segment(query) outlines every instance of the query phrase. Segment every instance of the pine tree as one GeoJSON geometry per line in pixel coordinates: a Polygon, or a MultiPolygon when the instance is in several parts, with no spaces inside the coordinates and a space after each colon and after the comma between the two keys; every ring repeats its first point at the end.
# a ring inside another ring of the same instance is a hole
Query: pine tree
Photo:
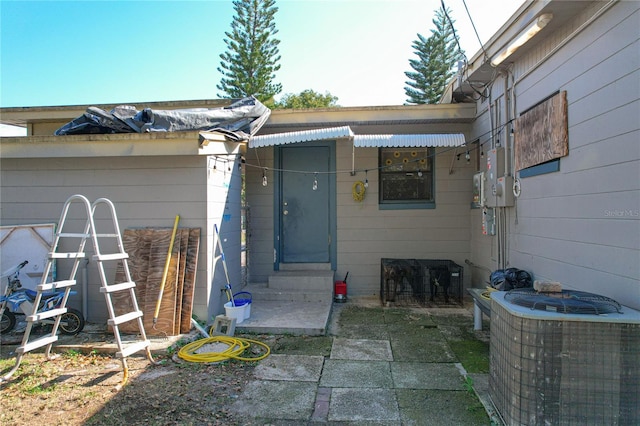
{"type": "Polygon", "coordinates": [[[274,17],[278,9],[275,5],[275,0],[233,0],[235,13],[230,32],[225,32],[226,37],[224,41],[227,47],[227,51],[220,55],[221,60],[220,65],[217,69],[223,76],[216,88],[224,93],[217,96],[233,98],[240,98],[252,95],[262,102],[272,101],[274,96],[282,91],[282,85],[274,83],[275,74],[280,68],[279,62],[280,58],[278,45],[281,41],[274,37],[278,32],[275,25],[274,17]]]}
{"type": "Polygon", "coordinates": [[[407,104],[433,104],[439,101],[449,81],[454,74],[454,67],[459,59],[464,58],[464,52],[458,49],[458,45],[452,27],[454,21],[449,22],[448,16],[452,16],[449,8],[445,9],[441,8],[436,11],[436,16],[432,21],[435,26],[429,39],[417,33],[418,39],[411,44],[418,58],[408,60],[413,71],[405,72],[406,77],[411,80],[406,81],[405,93],[408,97],[407,104]]]}

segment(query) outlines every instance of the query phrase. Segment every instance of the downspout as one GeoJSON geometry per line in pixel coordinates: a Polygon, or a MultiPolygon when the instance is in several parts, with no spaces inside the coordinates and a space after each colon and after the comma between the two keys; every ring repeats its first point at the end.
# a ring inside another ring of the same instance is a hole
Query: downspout
{"type": "Polygon", "coordinates": [[[351,176],[355,176],[356,175],[355,166],[355,144],[354,137],[349,137],[349,138],[352,143],[352,161],[351,176]]]}
{"type": "Polygon", "coordinates": [[[505,159],[505,176],[512,176],[511,169],[511,163],[510,159],[511,145],[512,141],[510,129],[509,128],[513,126],[510,122],[511,118],[511,101],[509,87],[509,73],[505,71],[504,76],[504,88],[505,110],[505,120],[504,124],[503,129],[505,133],[504,137],[505,143],[504,151],[505,159]]]}

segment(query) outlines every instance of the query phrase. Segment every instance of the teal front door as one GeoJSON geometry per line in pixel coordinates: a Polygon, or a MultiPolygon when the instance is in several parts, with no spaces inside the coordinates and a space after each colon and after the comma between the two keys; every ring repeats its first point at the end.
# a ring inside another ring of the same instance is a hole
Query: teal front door
{"type": "Polygon", "coordinates": [[[331,173],[334,153],[331,144],[304,144],[279,147],[280,176],[279,195],[276,199],[279,205],[276,211],[279,217],[278,224],[277,246],[279,255],[279,263],[332,263],[332,235],[335,219],[334,207],[335,203],[335,174],[331,173]]]}

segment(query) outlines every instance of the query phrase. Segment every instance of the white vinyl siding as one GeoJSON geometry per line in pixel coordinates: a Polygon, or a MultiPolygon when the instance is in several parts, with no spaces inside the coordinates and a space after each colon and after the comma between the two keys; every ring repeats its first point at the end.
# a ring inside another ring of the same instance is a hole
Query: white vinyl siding
{"type": "MultiPolygon", "coordinates": [[[[634,308],[640,308],[640,146],[640,41],[640,4],[636,2],[619,2],[543,61],[537,64],[605,2],[599,3],[578,16],[561,31],[515,63],[517,115],[553,92],[566,90],[568,100],[569,154],[561,159],[559,172],[522,179],[522,192],[515,209],[507,209],[508,227],[508,259],[511,266],[529,270],[539,279],[547,279],[561,282],[564,287],[605,295],[634,308]]],[[[473,234],[472,248],[475,262],[491,268],[495,265],[496,240],[479,234],[477,228],[473,234]]],[[[476,282],[487,273],[475,273],[476,282]]],[[[498,80],[493,87],[503,88],[503,82],[498,80]]],[[[479,126],[474,129],[480,134],[487,128],[479,126]]],[[[472,211],[473,221],[479,220],[477,213],[472,211]]]]}

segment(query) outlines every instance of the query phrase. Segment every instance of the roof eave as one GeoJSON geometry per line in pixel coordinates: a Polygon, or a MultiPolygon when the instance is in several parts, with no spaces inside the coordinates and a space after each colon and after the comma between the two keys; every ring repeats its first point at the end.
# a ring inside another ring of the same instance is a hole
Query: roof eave
{"type": "Polygon", "coordinates": [[[425,124],[446,122],[451,123],[471,123],[475,118],[476,106],[469,104],[427,104],[425,105],[415,105],[359,107],[343,107],[320,109],[282,110],[274,110],[262,129],[270,129],[294,127],[304,127],[309,128],[327,126],[350,126],[395,123],[400,124],[425,124]]]}
{"type": "Polygon", "coordinates": [[[62,158],[95,157],[140,156],[187,156],[239,154],[245,149],[246,142],[222,141],[210,141],[206,144],[201,142],[199,132],[195,131],[187,132],[166,132],[80,135],[54,136],[4,137],[0,138],[0,146],[1,158],[62,158]]]}

